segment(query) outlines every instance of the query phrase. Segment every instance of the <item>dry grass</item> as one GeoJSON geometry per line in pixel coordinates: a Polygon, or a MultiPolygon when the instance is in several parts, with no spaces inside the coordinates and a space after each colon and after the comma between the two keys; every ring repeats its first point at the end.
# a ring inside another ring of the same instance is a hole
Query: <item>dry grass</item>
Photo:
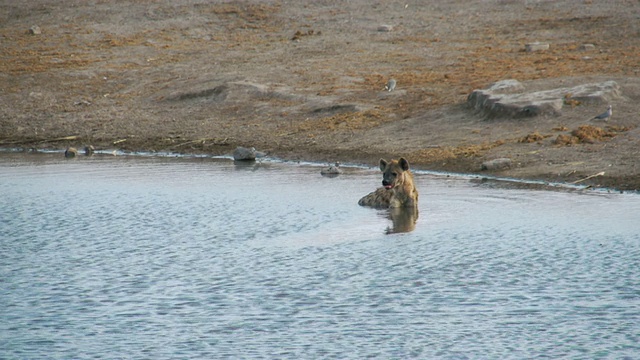
{"type": "Polygon", "coordinates": [[[519,143],[530,143],[539,142],[546,138],[550,137],[552,135],[543,135],[541,134],[537,131],[534,132],[529,134],[519,139],[518,140],[519,143]]]}
{"type": "Polygon", "coordinates": [[[435,148],[421,149],[410,154],[409,157],[415,161],[422,163],[438,162],[453,159],[478,157],[483,155],[488,151],[494,148],[505,144],[507,142],[503,140],[479,144],[471,145],[464,145],[455,147],[451,146],[435,148]]]}
{"type": "Polygon", "coordinates": [[[388,120],[386,109],[379,108],[370,110],[355,112],[346,112],[337,114],[327,117],[316,119],[308,119],[305,121],[297,124],[293,124],[291,131],[295,133],[304,132],[311,132],[334,131],[339,129],[346,130],[344,129],[352,130],[365,129],[375,127],[380,125],[388,120]]]}
{"type": "Polygon", "coordinates": [[[609,126],[605,129],[604,129],[590,125],[582,125],[575,129],[569,134],[560,134],[554,141],[555,144],[560,145],[589,144],[606,141],[618,135],[619,133],[631,130],[631,127],[619,126],[609,126]]]}

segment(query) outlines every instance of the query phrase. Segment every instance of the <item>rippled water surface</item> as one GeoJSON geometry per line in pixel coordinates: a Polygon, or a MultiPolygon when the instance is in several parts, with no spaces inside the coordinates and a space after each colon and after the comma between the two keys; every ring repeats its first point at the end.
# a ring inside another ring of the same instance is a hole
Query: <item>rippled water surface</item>
{"type": "Polygon", "coordinates": [[[640,358],[640,195],[597,192],[542,191],[492,188],[471,183],[467,179],[418,174],[416,178],[421,195],[419,219],[413,232],[391,234],[394,225],[386,212],[356,206],[358,198],[375,188],[381,180],[377,171],[353,168],[337,178],[320,177],[318,166],[271,163],[240,167],[227,160],[201,159],[100,157],[63,160],[60,154],[41,155],[0,155],[0,359],[85,359],[266,358],[270,359],[361,358],[399,359],[416,358],[485,359],[508,358],[640,358]]]}

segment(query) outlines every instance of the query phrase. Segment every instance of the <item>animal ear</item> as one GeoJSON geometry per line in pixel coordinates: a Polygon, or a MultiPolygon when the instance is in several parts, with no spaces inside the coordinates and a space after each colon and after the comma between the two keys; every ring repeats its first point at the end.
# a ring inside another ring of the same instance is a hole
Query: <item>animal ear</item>
{"type": "Polygon", "coordinates": [[[399,161],[399,163],[401,167],[404,171],[408,171],[409,169],[409,164],[407,160],[403,158],[400,158],[399,161]]]}
{"type": "Polygon", "coordinates": [[[388,163],[387,162],[387,161],[381,158],[379,164],[381,171],[385,172],[383,171],[385,170],[388,163]]]}

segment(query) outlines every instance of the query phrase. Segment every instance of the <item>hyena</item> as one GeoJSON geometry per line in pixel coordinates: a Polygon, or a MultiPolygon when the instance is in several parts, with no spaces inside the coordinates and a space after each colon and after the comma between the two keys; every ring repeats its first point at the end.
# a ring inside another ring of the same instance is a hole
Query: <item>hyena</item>
{"type": "Polygon", "coordinates": [[[378,208],[418,207],[418,192],[414,184],[413,176],[410,170],[408,161],[403,158],[388,162],[384,159],[380,159],[380,168],[383,173],[382,187],[360,199],[358,204],[362,206],[368,206],[378,208]]]}

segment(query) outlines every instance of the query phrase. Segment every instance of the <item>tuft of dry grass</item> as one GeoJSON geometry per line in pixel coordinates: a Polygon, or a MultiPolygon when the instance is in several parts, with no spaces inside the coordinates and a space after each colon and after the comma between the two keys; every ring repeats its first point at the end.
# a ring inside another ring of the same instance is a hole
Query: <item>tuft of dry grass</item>
{"type": "Polygon", "coordinates": [[[569,135],[563,134],[559,134],[555,140],[554,141],[555,144],[560,145],[568,145],[577,144],[579,143],[579,139],[577,137],[569,135]]]}
{"type": "Polygon", "coordinates": [[[574,136],[578,138],[581,143],[594,143],[598,141],[602,141],[616,136],[614,132],[607,131],[601,128],[589,125],[582,125],[570,133],[574,136]]]}
{"type": "Polygon", "coordinates": [[[546,138],[550,137],[552,135],[543,135],[541,134],[537,131],[534,132],[523,137],[519,139],[518,138],[518,143],[530,143],[539,142],[546,138]]]}
{"type": "Polygon", "coordinates": [[[631,130],[631,127],[621,126],[609,126],[605,129],[604,129],[590,125],[582,125],[573,130],[570,135],[564,134],[559,134],[553,142],[558,145],[569,145],[585,143],[590,144],[608,140],[618,135],[619,133],[631,130]]]}
{"type": "Polygon", "coordinates": [[[387,115],[387,111],[380,108],[355,112],[345,112],[326,117],[315,119],[309,119],[298,124],[293,124],[292,132],[329,131],[334,131],[340,129],[348,129],[353,130],[373,128],[389,121],[387,115]]]}

